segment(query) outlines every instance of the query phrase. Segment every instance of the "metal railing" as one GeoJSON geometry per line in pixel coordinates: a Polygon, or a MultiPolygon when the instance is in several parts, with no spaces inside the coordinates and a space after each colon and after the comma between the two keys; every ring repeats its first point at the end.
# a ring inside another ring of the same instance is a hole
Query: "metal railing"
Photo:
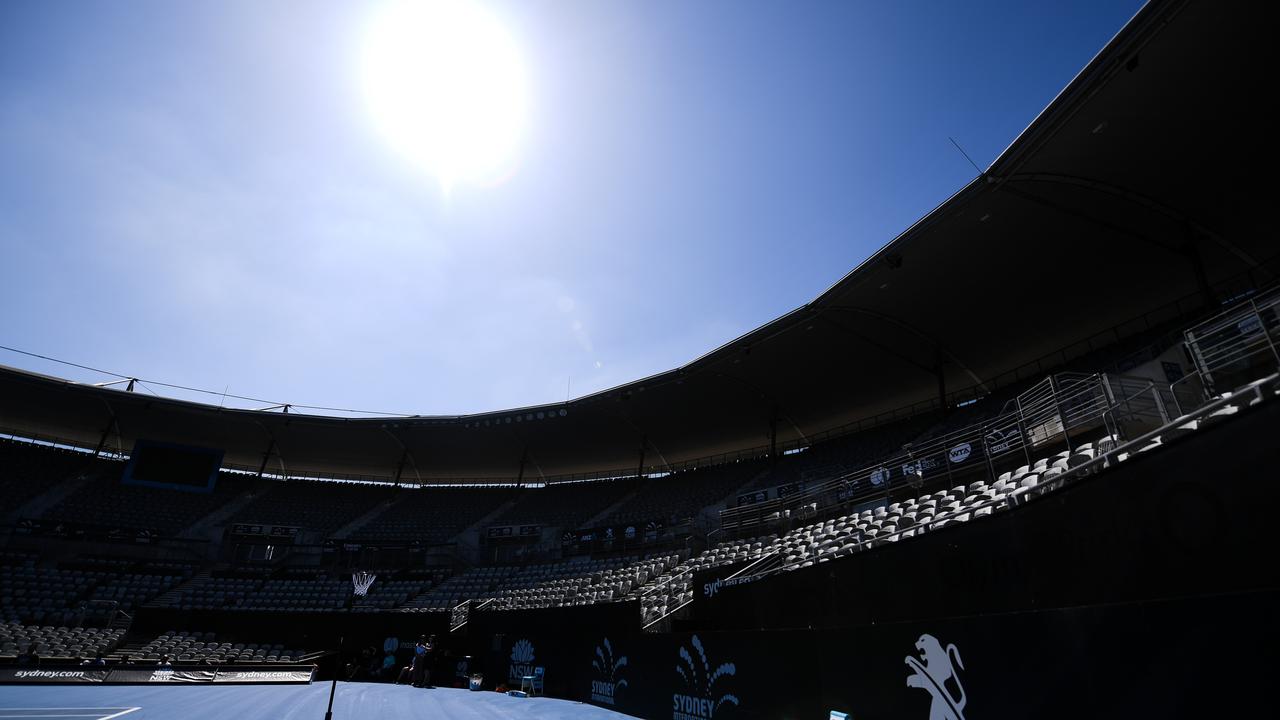
{"type": "Polygon", "coordinates": [[[786,518],[816,516],[820,510],[883,497],[906,484],[916,487],[946,479],[954,483],[984,471],[993,482],[997,475],[997,465],[1020,459],[1030,465],[1032,450],[1062,442],[1070,449],[1072,434],[1103,426],[1109,434],[1123,435],[1125,424],[1158,425],[1170,420],[1158,385],[1150,379],[1108,374],[1058,373],[1039,382],[1014,399],[1012,411],[930,439],[851,472],[843,473],[811,485],[789,496],[722,510],[721,527],[727,532],[742,532],[786,518]]]}
{"type": "Polygon", "coordinates": [[[1217,393],[1215,388],[1225,383],[1230,387],[1238,380],[1251,374],[1257,374],[1259,367],[1280,367],[1280,287],[1253,297],[1229,310],[1186,330],[1184,334],[1185,345],[1196,367],[1193,375],[1201,381],[1206,398],[1217,393]]]}
{"type": "MultiPolygon", "coordinates": [[[[1280,372],[1252,383],[1227,396],[1215,400],[1187,414],[1171,420],[1130,440],[1116,444],[1087,461],[1044,479],[1028,492],[1008,495],[933,516],[929,522],[898,529],[890,533],[854,542],[850,554],[918,535],[938,530],[975,516],[980,510],[987,509],[992,513],[1014,507],[1057,490],[1081,477],[1111,466],[1137,451],[1146,447],[1150,442],[1176,428],[1201,420],[1228,406],[1252,405],[1265,401],[1269,393],[1275,393],[1280,387],[1280,372]]],[[[813,556],[758,572],[757,579],[797,569],[824,556],[813,556]]]]}

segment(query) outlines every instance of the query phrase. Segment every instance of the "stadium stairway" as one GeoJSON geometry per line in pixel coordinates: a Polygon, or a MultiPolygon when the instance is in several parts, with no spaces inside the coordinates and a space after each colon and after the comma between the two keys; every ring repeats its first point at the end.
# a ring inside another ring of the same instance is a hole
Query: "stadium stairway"
{"type": "Polygon", "coordinates": [[[181,538],[199,539],[203,536],[208,536],[207,539],[216,540],[221,536],[221,528],[225,526],[227,520],[263,493],[266,489],[266,480],[259,479],[250,491],[239,494],[180,533],[181,538]]]}
{"type": "Polygon", "coordinates": [[[500,517],[504,514],[518,502],[520,496],[514,496],[460,532],[456,537],[458,545],[478,553],[481,530],[491,523],[496,518],[500,517]]]}
{"type": "Polygon", "coordinates": [[[204,569],[192,576],[189,580],[174,587],[170,590],[154,598],[143,605],[144,608],[168,607],[180,606],[182,598],[187,591],[196,589],[210,582],[212,575],[212,570],[204,569]]]}
{"type": "Polygon", "coordinates": [[[628,492],[616,502],[612,504],[583,523],[579,527],[587,528],[591,528],[604,523],[613,513],[627,505],[637,495],[643,490],[644,483],[637,483],[635,487],[628,492]]]}
{"type": "Polygon", "coordinates": [[[3,520],[6,524],[10,524],[21,518],[33,518],[41,516],[44,512],[78,490],[96,476],[93,470],[87,468],[66,478],[62,481],[54,483],[48,490],[38,495],[22,505],[5,514],[3,520]]]}
{"type": "Polygon", "coordinates": [[[390,498],[378,504],[367,512],[334,531],[330,536],[337,539],[345,539],[371,522],[377,519],[401,501],[404,496],[402,492],[398,492],[390,498]]]}
{"type": "Polygon", "coordinates": [[[746,481],[736,486],[726,495],[717,502],[699,509],[699,517],[704,519],[711,524],[717,524],[719,517],[719,511],[736,504],[737,497],[748,489],[755,486],[773,473],[773,467],[770,466],[753,475],[746,481]]]}

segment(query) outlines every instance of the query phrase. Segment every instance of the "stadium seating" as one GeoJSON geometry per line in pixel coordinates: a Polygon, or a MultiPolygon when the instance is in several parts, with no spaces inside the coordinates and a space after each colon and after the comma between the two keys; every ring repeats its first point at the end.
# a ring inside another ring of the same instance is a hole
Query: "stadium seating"
{"type": "Polygon", "coordinates": [[[160,604],[185,609],[226,609],[244,611],[317,611],[332,612],[344,609],[351,594],[351,585],[348,579],[323,577],[277,578],[263,579],[239,576],[209,577],[205,582],[194,582],[178,595],[160,604]]]}
{"type": "Polygon", "coordinates": [[[544,526],[566,528],[577,528],[608,507],[623,498],[633,487],[625,481],[596,481],[553,485],[524,489],[514,505],[493,521],[493,525],[522,524],[539,524],[544,526]]]}
{"type": "Polygon", "coordinates": [[[364,598],[356,598],[353,604],[353,610],[368,612],[391,609],[401,606],[422,593],[432,585],[431,581],[423,578],[411,579],[384,579],[380,577],[375,580],[364,598]]]}
{"type": "Polygon", "coordinates": [[[34,644],[40,659],[71,659],[92,658],[100,654],[105,655],[114,650],[124,633],[124,629],[54,627],[50,625],[24,625],[16,623],[0,624],[0,662],[10,661],[34,644]]]}
{"type": "Polygon", "coordinates": [[[723,501],[765,469],[768,463],[762,459],[676,472],[662,477],[648,479],[640,490],[621,508],[611,513],[601,525],[618,525],[628,523],[643,523],[652,519],[669,525],[697,515],[704,508],[723,501]]]}
{"type": "MultiPolygon", "coordinates": [[[[131,612],[142,606],[247,612],[446,611],[469,599],[492,611],[574,606],[639,599],[644,624],[669,616],[693,599],[692,577],[701,570],[768,560],[766,572],[787,572],[1009,510],[1058,486],[1058,477],[1115,449],[1122,439],[1101,432],[1075,438],[1070,449],[1053,450],[995,477],[950,487],[927,487],[850,508],[833,502],[813,508],[814,519],[769,535],[723,541],[701,552],[606,558],[575,557],[552,562],[471,567],[445,580],[385,572],[366,596],[352,604],[350,579],[345,573],[312,569],[199,572],[192,565],[152,563],[98,555],[49,564],[30,553],[0,552],[0,657],[37,643],[42,656],[72,658],[119,651],[120,630],[104,628],[120,610],[131,612]]],[[[717,503],[762,474],[763,460],[679,473],[635,483],[565,485],[530,489],[495,522],[583,522],[630,493],[625,507],[607,519],[674,517],[717,503]]],[[[353,535],[360,538],[446,539],[511,499],[511,490],[448,489],[409,490],[353,535]]],[[[319,529],[334,529],[387,500],[388,489],[310,482],[281,484],[239,512],[244,521],[275,523],[291,520],[319,529]]],[[[300,653],[272,645],[219,642],[205,634],[167,633],[133,649],[147,659],[169,653],[179,662],[288,661],[300,653]]],[[[1122,462],[1224,421],[1277,392],[1273,378],[1221,395],[1218,408],[1198,419],[1174,423],[1143,442],[1110,456],[1110,462],[1122,462]]],[[[118,499],[143,491],[150,510],[184,522],[216,505],[206,496],[99,483],[86,496],[118,499]],[[199,504],[169,503],[172,496],[202,498],[199,504]]],[[[901,427],[874,439],[863,438],[827,453],[864,466],[877,443],[891,451],[901,427]]],[[[231,480],[219,503],[245,489],[231,480]]],[[[50,449],[25,449],[4,456],[39,456],[50,449]]],[[[85,517],[75,503],[63,501],[61,510],[85,517]]],[[[948,432],[935,423],[916,437],[948,432]]]]}
{"type": "Polygon", "coordinates": [[[486,607],[492,609],[525,609],[541,607],[591,604],[625,599],[647,582],[675,565],[680,558],[675,554],[664,554],[641,559],[633,557],[596,560],[585,557],[577,557],[558,562],[523,566],[493,566],[473,568],[446,581],[411,601],[405,608],[412,610],[448,610],[466,600],[481,602],[491,601],[486,607]]]}
{"type": "Polygon", "coordinates": [[[107,564],[79,561],[74,567],[60,568],[39,566],[33,557],[0,567],[0,613],[7,622],[42,622],[63,625],[99,625],[109,623],[117,611],[131,612],[150,599],[168,591],[183,580],[183,572],[175,568],[143,568],[136,572],[124,569],[135,567],[127,561],[107,564]],[[109,569],[78,569],[97,566],[109,569]]]}
{"type": "MultiPolygon", "coordinates": [[[[993,483],[979,482],[942,489],[894,502],[878,502],[871,507],[800,526],[778,537],[761,537],[724,542],[688,560],[642,590],[642,619],[647,625],[671,613],[693,600],[692,575],[699,570],[760,559],[772,555],[779,559],[777,572],[801,568],[984,517],[1013,508],[1029,499],[1058,488],[1056,478],[1114,450],[1123,440],[1113,435],[1102,435],[1001,474],[993,483]]],[[[1228,419],[1249,405],[1280,396],[1280,388],[1272,377],[1216,398],[1224,404],[1201,419],[1178,423],[1140,444],[1135,451],[1113,454],[1114,462],[1124,462],[1132,456],[1156,450],[1191,433],[1228,419]]]]}
{"type": "Polygon", "coordinates": [[[231,642],[224,640],[220,642],[214,632],[169,631],[155,637],[136,650],[121,653],[146,662],[159,661],[165,654],[173,661],[179,663],[287,663],[299,661],[306,653],[300,649],[287,649],[281,644],[231,642]]]}
{"type": "Polygon", "coordinates": [[[606,560],[589,560],[581,558],[562,563],[525,568],[510,576],[494,596],[494,602],[487,607],[494,609],[526,609],[590,604],[624,600],[650,579],[675,566],[679,559],[677,555],[662,555],[639,560],[634,558],[606,560]]]}
{"type": "Polygon", "coordinates": [[[511,489],[457,488],[424,488],[420,489],[401,489],[390,507],[353,532],[348,539],[354,542],[373,545],[406,545],[416,542],[427,545],[448,543],[459,533],[512,498],[511,489]]]}
{"type": "Polygon", "coordinates": [[[41,519],[63,521],[103,527],[153,530],[163,536],[175,536],[249,488],[250,480],[231,473],[220,473],[214,492],[207,493],[121,484],[122,463],[102,462],[97,467],[96,477],[41,515],[41,519]]]}
{"type": "Polygon", "coordinates": [[[0,439],[0,497],[4,498],[5,512],[15,510],[62,480],[88,468],[91,462],[89,456],[84,453],[63,450],[56,448],[0,439]]]}
{"type": "Polygon", "coordinates": [[[393,489],[386,486],[341,482],[290,480],[269,483],[269,489],[232,516],[229,523],[295,526],[327,534],[335,531],[373,509],[376,504],[390,498],[393,489]]]}

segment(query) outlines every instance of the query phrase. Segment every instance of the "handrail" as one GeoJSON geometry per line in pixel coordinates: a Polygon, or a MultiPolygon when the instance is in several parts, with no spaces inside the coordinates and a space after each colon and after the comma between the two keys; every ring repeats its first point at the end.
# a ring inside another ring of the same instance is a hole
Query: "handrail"
{"type": "MultiPolygon", "coordinates": [[[[947,453],[963,444],[980,445],[987,460],[1022,450],[1025,455],[1027,446],[1038,443],[1035,437],[1037,429],[1049,427],[1056,417],[1061,426],[1040,441],[1084,424],[1084,420],[1078,417],[1068,422],[1061,410],[1064,403],[1073,403],[1082,397],[1096,397],[1100,392],[1104,376],[1100,374],[1084,375],[1072,373],[1061,375],[1069,382],[1059,385],[1051,375],[1023,393],[1015,411],[977,422],[927,440],[922,443],[853,470],[842,473],[787,497],[723,510],[720,515],[723,524],[744,516],[757,517],[776,511],[798,509],[833,492],[837,492],[866,477],[872,486],[858,496],[870,499],[889,489],[892,467],[901,465],[904,471],[910,467],[922,472],[924,466],[943,467],[949,475],[953,469],[947,453]],[[1013,439],[990,443],[994,432],[1004,434],[1014,430],[1013,439]]],[[[1100,410],[1087,417],[1100,418],[1100,410]]],[[[962,472],[968,468],[960,468],[953,471],[962,472]]]]}
{"type": "Polygon", "coordinates": [[[756,567],[762,565],[767,561],[777,559],[781,557],[777,550],[772,550],[763,554],[747,565],[735,572],[729,575],[727,579],[733,579],[739,577],[749,576],[756,567]]]}
{"type": "Polygon", "coordinates": [[[657,624],[670,617],[680,610],[690,605],[694,600],[690,599],[669,610],[661,616],[642,626],[642,630],[647,630],[657,624]]]}

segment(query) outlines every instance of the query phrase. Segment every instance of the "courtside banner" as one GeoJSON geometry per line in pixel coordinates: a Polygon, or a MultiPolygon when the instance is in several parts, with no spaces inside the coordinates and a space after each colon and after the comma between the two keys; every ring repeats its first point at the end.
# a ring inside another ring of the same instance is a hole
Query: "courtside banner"
{"type": "Polygon", "coordinates": [[[135,684],[152,683],[205,683],[214,681],[215,668],[161,668],[153,667],[151,668],[121,668],[112,670],[105,682],[110,683],[135,684]]]}
{"type": "Polygon", "coordinates": [[[234,670],[220,669],[213,681],[219,683],[271,684],[278,683],[311,683],[314,673],[314,667],[302,667],[257,669],[238,669],[234,670]]]}
{"type": "Polygon", "coordinates": [[[101,668],[0,668],[0,683],[10,684],[63,683],[71,684],[78,683],[102,683],[108,675],[108,670],[101,668]]]}

